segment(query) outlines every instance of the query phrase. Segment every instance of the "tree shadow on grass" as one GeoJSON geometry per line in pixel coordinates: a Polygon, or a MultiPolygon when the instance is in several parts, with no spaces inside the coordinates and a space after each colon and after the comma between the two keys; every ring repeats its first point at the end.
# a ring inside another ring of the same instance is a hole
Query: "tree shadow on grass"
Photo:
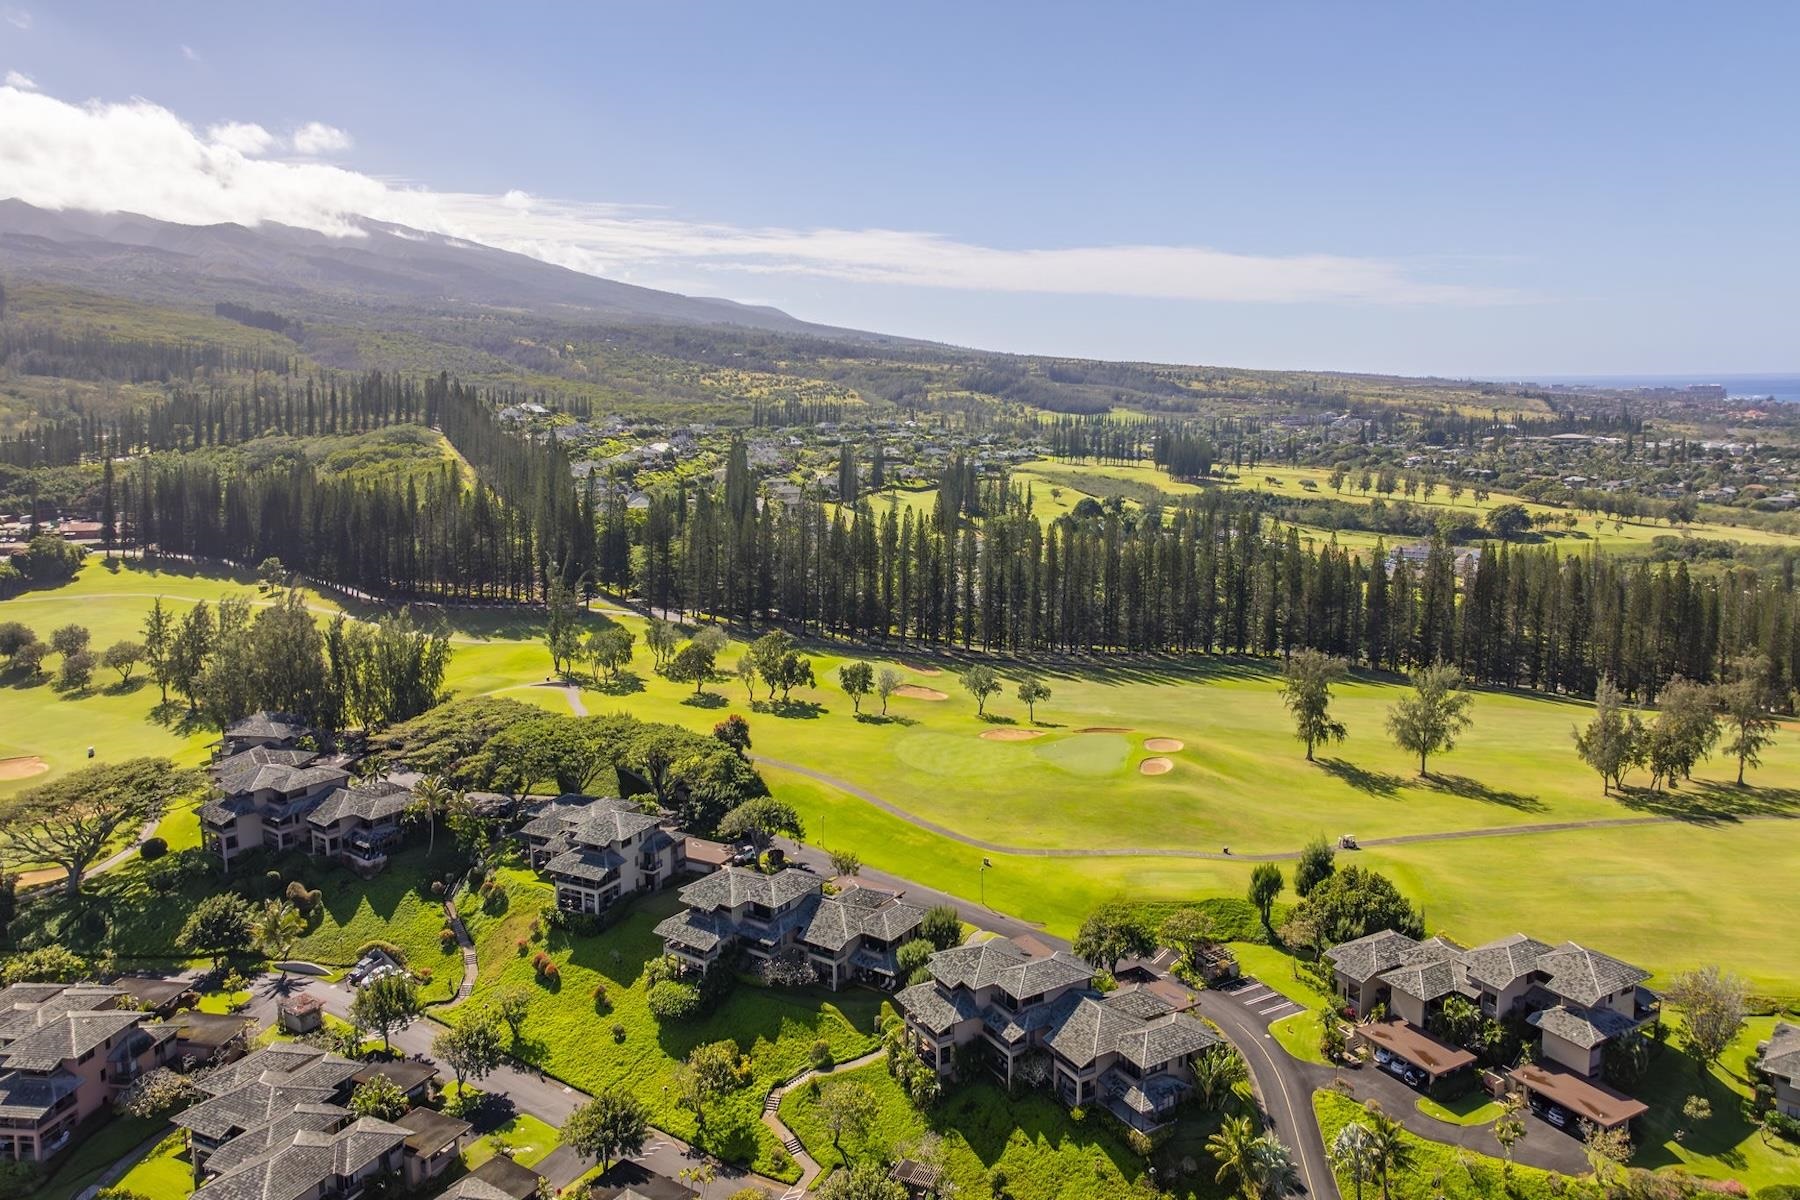
{"type": "Polygon", "coordinates": [[[645,687],[644,680],[633,671],[621,671],[618,678],[605,680],[587,685],[592,690],[608,696],[624,696],[642,692],[645,687]]]}
{"type": "Polygon", "coordinates": [[[1012,726],[1019,724],[1015,717],[991,713],[985,713],[980,715],[979,719],[989,724],[1012,726]]]}
{"type": "Polygon", "coordinates": [[[101,689],[106,696],[124,696],[134,694],[149,685],[149,680],[142,676],[137,676],[128,681],[122,682],[116,681],[107,685],[101,689]]]}
{"type": "Polygon", "coordinates": [[[898,714],[890,713],[885,715],[877,713],[866,713],[855,716],[855,720],[863,724],[911,726],[918,723],[916,719],[898,714]]]}
{"type": "Polygon", "coordinates": [[[681,701],[682,705],[704,709],[715,709],[729,706],[730,702],[728,698],[717,693],[706,692],[695,695],[690,695],[681,701]]]}
{"type": "Polygon", "coordinates": [[[779,700],[772,702],[764,702],[757,706],[753,706],[753,711],[765,713],[784,719],[817,719],[830,712],[825,706],[813,701],[779,700]]]}
{"type": "Polygon", "coordinates": [[[1339,758],[1321,758],[1316,760],[1316,765],[1326,773],[1355,789],[1370,795],[1385,798],[1396,798],[1404,781],[1400,776],[1387,772],[1372,770],[1339,758]]]}
{"type": "Polygon", "coordinates": [[[1645,788],[1629,788],[1615,794],[1623,806],[1635,812],[1671,818],[1697,824],[1726,824],[1752,817],[1800,817],[1800,789],[1756,787],[1706,781],[1689,784],[1681,788],[1656,791],[1645,788]]]}
{"type": "Polygon", "coordinates": [[[1462,798],[1506,807],[1525,812],[1543,811],[1547,806],[1537,797],[1504,789],[1498,789],[1474,779],[1463,776],[1431,774],[1424,781],[1432,790],[1462,798]]]}

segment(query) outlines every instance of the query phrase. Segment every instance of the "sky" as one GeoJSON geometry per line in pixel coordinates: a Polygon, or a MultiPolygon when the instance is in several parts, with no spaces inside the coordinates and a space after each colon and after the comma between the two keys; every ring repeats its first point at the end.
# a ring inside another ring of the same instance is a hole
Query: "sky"
{"type": "Polygon", "coordinates": [[[1800,371],[1791,315],[1800,265],[1800,128],[1790,80],[1800,37],[1800,5],[1610,3],[932,4],[214,4],[0,0],[0,195],[49,206],[133,211],[184,222],[279,220],[350,236],[362,215],[454,234],[647,286],[775,305],[808,320],[1002,350],[1158,361],[1515,379],[1584,374],[1744,374],[1800,371]]]}

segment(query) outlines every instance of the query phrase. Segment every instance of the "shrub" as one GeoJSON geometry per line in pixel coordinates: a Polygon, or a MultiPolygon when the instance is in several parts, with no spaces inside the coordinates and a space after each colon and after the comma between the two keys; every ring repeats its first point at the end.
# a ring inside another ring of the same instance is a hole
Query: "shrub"
{"type": "Polygon", "coordinates": [[[440,949],[445,953],[449,953],[457,948],[457,940],[454,930],[449,928],[440,929],[439,937],[440,949]]]}
{"type": "Polygon", "coordinates": [[[147,839],[140,845],[139,852],[141,858],[147,862],[155,861],[164,857],[168,852],[168,845],[165,839],[153,836],[147,839]]]}
{"type": "Polygon", "coordinates": [[[817,972],[803,948],[798,946],[789,946],[768,957],[759,968],[759,976],[766,985],[790,987],[807,986],[817,981],[817,972]]]}
{"type": "Polygon", "coordinates": [[[702,1000],[699,990],[691,984],[672,979],[664,979],[652,985],[647,994],[647,1003],[652,1015],[660,1021],[680,1021],[690,1019],[700,1014],[702,1007],[702,1000]]]}
{"type": "Polygon", "coordinates": [[[403,967],[407,965],[407,957],[403,949],[392,943],[379,940],[372,940],[361,945],[355,953],[358,960],[372,950],[380,950],[403,967]]]}
{"type": "Polygon", "coordinates": [[[627,1029],[624,1024],[615,1022],[611,1028],[612,1035],[615,1042],[621,1044],[626,1040],[627,1033],[627,1029]]]}
{"type": "Polygon", "coordinates": [[[413,973],[420,983],[428,983],[432,978],[434,973],[432,968],[428,966],[422,966],[415,969],[413,973]]]}
{"type": "Polygon", "coordinates": [[[828,1041],[821,1039],[813,1043],[809,1051],[809,1058],[814,1069],[823,1069],[832,1062],[832,1052],[828,1041]]]}
{"type": "Polygon", "coordinates": [[[527,938],[519,938],[516,942],[516,951],[519,956],[525,955],[529,949],[529,943],[527,938]]]}
{"type": "Polygon", "coordinates": [[[605,1009],[608,1005],[608,993],[604,983],[597,983],[593,989],[592,998],[596,1008],[605,1009]]]}
{"type": "Polygon", "coordinates": [[[433,880],[430,886],[431,894],[435,897],[442,898],[445,894],[446,888],[444,882],[440,880],[433,880]]]}
{"type": "Polygon", "coordinates": [[[271,895],[280,893],[282,886],[282,878],[278,869],[268,869],[264,875],[264,882],[267,893],[271,895]]]}

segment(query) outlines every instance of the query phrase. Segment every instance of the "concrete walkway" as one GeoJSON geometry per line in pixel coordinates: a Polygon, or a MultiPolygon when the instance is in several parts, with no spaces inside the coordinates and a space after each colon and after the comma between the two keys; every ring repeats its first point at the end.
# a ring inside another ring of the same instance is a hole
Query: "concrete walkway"
{"type": "Polygon", "coordinates": [[[785,1194],[784,1200],[795,1200],[806,1193],[822,1172],[821,1166],[808,1154],[799,1140],[780,1118],[779,1109],[782,1098],[793,1088],[805,1085],[815,1079],[853,1070],[881,1060],[885,1050],[877,1050],[844,1063],[836,1063],[824,1069],[809,1069],[770,1090],[765,1099],[761,1117],[762,1123],[773,1132],[786,1150],[802,1168],[802,1180],[785,1194]]]}
{"type": "MultiPolygon", "coordinates": [[[[557,1079],[522,1065],[506,1064],[479,1081],[482,1091],[511,1102],[514,1107],[559,1129],[590,1096],[557,1079]]],[[[675,1179],[680,1171],[708,1160],[708,1155],[664,1131],[653,1129],[653,1138],[633,1161],[659,1174],[675,1179]]],[[[447,1026],[429,1018],[422,1018],[393,1033],[390,1046],[398,1054],[423,1057],[438,1067],[442,1079],[452,1079],[455,1073],[432,1056],[432,1042],[447,1026]]],[[[715,1161],[718,1184],[728,1186],[725,1194],[745,1188],[758,1188],[771,1198],[784,1196],[792,1189],[785,1183],[715,1161]]],[[[322,1001],[326,1011],[348,1022],[354,991],[346,985],[307,981],[293,990],[310,992],[322,1001]]],[[[281,994],[277,979],[264,977],[256,981],[251,1002],[245,1011],[263,1024],[273,1023],[281,994]]],[[[588,1159],[572,1180],[598,1164],[588,1159]]],[[[582,1159],[566,1156],[561,1171],[582,1159]]]]}
{"type": "Polygon", "coordinates": [[[476,949],[471,937],[458,913],[453,899],[454,887],[444,901],[445,914],[459,946],[463,970],[462,978],[453,997],[439,1007],[446,1009],[455,1008],[470,999],[478,976],[478,959],[476,949]]]}

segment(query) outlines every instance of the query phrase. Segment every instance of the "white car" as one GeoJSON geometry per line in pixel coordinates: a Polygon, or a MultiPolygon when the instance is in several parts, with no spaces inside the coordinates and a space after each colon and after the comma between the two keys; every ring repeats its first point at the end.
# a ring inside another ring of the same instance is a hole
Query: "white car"
{"type": "Polygon", "coordinates": [[[1395,1060],[1392,1052],[1385,1048],[1377,1047],[1374,1053],[1374,1060],[1377,1065],[1385,1067],[1395,1060]]]}

